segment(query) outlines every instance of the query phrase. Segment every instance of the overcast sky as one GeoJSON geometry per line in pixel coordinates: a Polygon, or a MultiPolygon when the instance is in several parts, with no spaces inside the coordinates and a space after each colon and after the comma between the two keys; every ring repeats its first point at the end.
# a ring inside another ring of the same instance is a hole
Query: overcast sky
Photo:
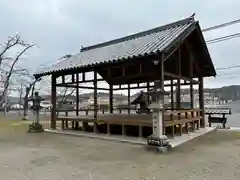
{"type": "MultiPolygon", "coordinates": [[[[240,1],[234,0],[174,0],[164,1],[160,0],[60,0],[0,0],[0,14],[1,26],[0,41],[3,42],[8,36],[20,33],[23,39],[28,42],[36,42],[39,47],[31,50],[27,55],[24,65],[32,69],[36,69],[41,64],[48,64],[58,58],[66,54],[75,54],[79,52],[81,46],[86,46],[145,30],[190,16],[195,12],[196,14],[195,19],[200,21],[201,29],[240,18],[239,9],[240,11],[240,1]]],[[[240,38],[230,40],[215,44],[208,45],[211,56],[216,68],[236,65],[240,64],[239,57],[240,38]]],[[[223,71],[218,71],[219,76],[212,80],[205,80],[205,87],[216,87],[233,84],[240,84],[240,77],[239,69],[223,71]],[[233,73],[233,75],[228,74],[233,73]]],[[[213,31],[204,34],[206,40],[236,33],[240,31],[240,24],[213,31]]]]}

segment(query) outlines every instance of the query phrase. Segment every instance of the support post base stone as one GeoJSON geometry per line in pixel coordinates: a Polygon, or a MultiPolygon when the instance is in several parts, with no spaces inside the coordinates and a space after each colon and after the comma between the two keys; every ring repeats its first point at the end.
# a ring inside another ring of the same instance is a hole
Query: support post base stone
{"type": "Polygon", "coordinates": [[[158,137],[149,136],[147,139],[147,142],[146,149],[151,150],[156,150],[158,152],[162,153],[166,153],[168,150],[169,148],[170,150],[171,146],[167,140],[167,137],[166,136],[158,137]]]}
{"type": "Polygon", "coordinates": [[[41,124],[37,123],[33,123],[29,125],[29,128],[28,132],[30,133],[34,132],[32,133],[37,133],[45,131],[44,130],[41,124]]]}

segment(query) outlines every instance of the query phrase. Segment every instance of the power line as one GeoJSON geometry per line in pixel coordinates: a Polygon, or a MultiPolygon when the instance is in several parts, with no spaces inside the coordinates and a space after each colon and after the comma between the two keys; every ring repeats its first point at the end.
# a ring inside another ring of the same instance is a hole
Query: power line
{"type": "MultiPolygon", "coordinates": [[[[218,38],[212,39],[206,41],[207,44],[212,44],[220,42],[229,40],[235,38],[240,37],[240,31],[239,33],[231,34],[232,35],[223,36],[218,38]]],[[[202,30],[202,32],[205,32],[221,28],[229,26],[235,24],[240,23],[240,19],[239,19],[232,21],[218,25],[207,28],[202,30]]],[[[216,68],[216,70],[226,70],[231,69],[240,68],[240,65],[235,65],[233,66],[226,67],[220,68],[216,68]]],[[[225,74],[221,75],[221,74],[217,76],[224,76],[229,74],[225,74]]],[[[229,75],[231,75],[230,73],[229,75]]]]}
{"type": "Polygon", "coordinates": [[[224,36],[217,38],[209,40],[206,41],[207,44],[211,44],[220,42],[228,40],[235,38],[240,37],[240,33],[236,33],[234,34],[229,35],[225,36],[224,36]]]}
{"type": "Polygon", "coordinates": [[[220,68],[216,68],[216,70],[224,70],[229,69],[240,68],[240,65],[234,65],[236,66],[232,66],[220,68]]]}
{"type": "Polygon", "coordinates": [[[224,76],[235,75],[239,75],[240,73],[240,72],[236,72],[238,73],[221,73],[216,75],[217,77],[222,76],[220,77],[224,76]]]}
{"type": "Polygon", "coordinates": [[[214,30],[225,27],[235,24],[240,23],[240,19],[236,19],[238,20],[235,20],[221,24],[209,27],[202,30],[202,32],[206,32],[209,31],[214,30]]]}

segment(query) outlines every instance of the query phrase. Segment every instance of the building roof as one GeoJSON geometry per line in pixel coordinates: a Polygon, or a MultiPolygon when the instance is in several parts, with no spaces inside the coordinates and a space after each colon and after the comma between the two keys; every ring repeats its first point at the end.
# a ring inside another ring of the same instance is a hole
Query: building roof
{"type": "Polygon", "coordinates": [[[134,105],[139,103],[145,100],[143,99],[144,93],[144,91],[140,91],[140,92],[135,95],[135,96],[130,98],[130,104],[133,105],[134,103],[134,105]]]}
{"type": "Polygon", "coordinates": [[[185,19],[169,24],[152,29],[121,38],[109,41],[99,44],[87,47],[83,47],[79,53],[57,63],[49,68],[37,73],[33,76],[38,77],[51,74],[57,72],[65,71],[73,69],[95,66],[101,64],[118,62],[122,60],[128,59],[132,59],[139,56],[143,56],[154,53],[160,52],[160,53],[169,48],[181,37],[191,28],[194,28],[197,23],[192,16],[185,19]]]}

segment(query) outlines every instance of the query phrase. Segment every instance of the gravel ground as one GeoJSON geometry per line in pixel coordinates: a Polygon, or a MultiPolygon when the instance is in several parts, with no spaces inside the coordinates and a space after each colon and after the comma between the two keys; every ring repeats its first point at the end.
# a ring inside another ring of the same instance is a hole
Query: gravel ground
{"type": "MultiPolygon", "coordinates": [[[[216,180],[214,179],[222,180],[230,179],[237,180],[240,176],[240,134],[231,132],[218,132],[210,134],[188,143],[171,151],[167,154],[159,154],[147,151],[140,146],[102,140],[50,134],[46,133],[36,134],[29,134],[25,133],[26,127],[22,128],[13,128],[9,130],[5,127],[0,128],[0,179],[9,180],[23,180],[27,179],[36,180],[41,180],[45,179],[54,180],[76,180],[80,179],[99,180],[147,179],[172,180],[216,180]]],[[[18,127],[16,122],[14,126],[18,127]]]]}

